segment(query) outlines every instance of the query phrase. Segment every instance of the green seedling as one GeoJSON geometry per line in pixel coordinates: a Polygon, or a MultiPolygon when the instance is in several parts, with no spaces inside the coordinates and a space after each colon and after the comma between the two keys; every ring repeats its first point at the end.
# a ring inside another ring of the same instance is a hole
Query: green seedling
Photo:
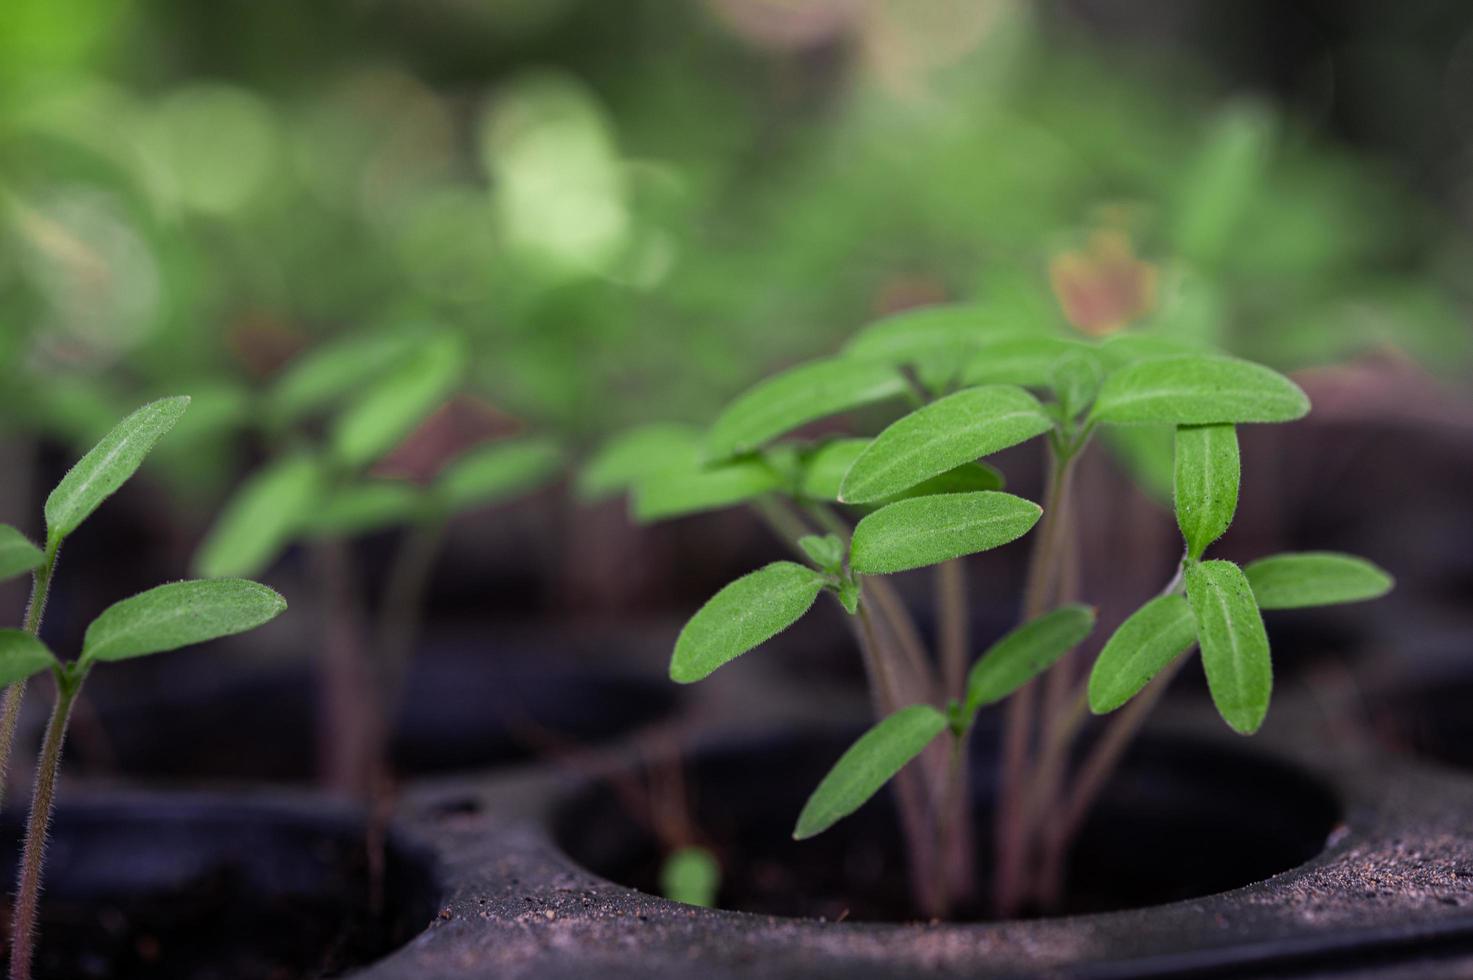
{"type": "Polygon", "coordinates": [[[195,556],[196,571],[207,576],[258,576],[294,544],[305,544],[314,560],[328,618],[323,653],[327,691],[323,754],[324,778],[334,788],[366,798],[384,773],[388,720],[395,710],[418,629],[428,579],[452,518],[469,511],[508,502],[547,483],[562,468],[561,452],[550,440],[524,436],[474,447],[446,463],[428,486],[371,473],[374,466],[462,388],[470,356],[462,339],[452,334],[397,331],[328,344],[293,361],[261,397],[260,416],[268,441],[278,450],[229,500],[195,556]],[[358,612],[367,605],[355,580],[347,545],[357,537],[392,530],[403,532],[385,584],[373,607],[378,616],[370,637],[365,640],[358,612]]]}
{"type": "Polygon", "coordinates": [[[53,811],[62,750],[72,709],[88,676],[97,665],[173,650],[253,629],[276,617],[287,607],[282,597],[267,587],[237,578],[189,581],[163,585],[110,606],[87,627],[80,656],[70,661],[59,660],[38,637],[54,572],[63,542],[138,469],[154,444],[174,426],[190,403],[188,398],[169,398],[146,405],[120,423],[67,473],[45,502],[46,541],[44,548],[34,546],[16,529],[0,524],[0,578],[32,573],[32,591],[22,629],[0,630],[0,681],[7,685],[0,751],[0,786],[13,742],[18,712],[29,678],[49,672],[55,684],[55,700],[41,746],[21,860],[11,930],[10,977],[15,980],[30,978],[47,833],[53,811]]]}
{"type": "Polygon", "coordinates": [[[1152,334],[1126,334],[1095,342],[1012,329],[1006,312],[961,305],[903,313],[862,330],[841,355],[792,369],[738,397],[706,431],[665,425],[635,431],[609,444],[581,475],[580,488],[589,498],[629,491],[636,519],[655,520],[742,504],[750,506],[789,547],[795,560],[774,562],[724,587],[689,620],[676,641],[669,676],[681,684],[700,680],[791,626],[826,592],[848,613],[869,680],[876,724],[838,759],[797,818],[795,838],[822,833],[894,783],[917,907],[927,915],[945,915],[976,892],[967,756],[981,712],[1003,706],[992,898],[997,915],[1057,904],[1065,856],[1097,794],[1169,678],[1198,647],[1216,709],[1234,731],[1251,735],[1265,720],[1272,684],[1269,646],[1260,610],[1373,599],[1390,589],[1391,578],[1367,561],[1334,554],[1281,555],[1241,568],[1203,556],[1234,519],[1240,478],[1237,426],[1294,421],[1309,412],[1309,400],[1293,382],[1269,368],[1152,334]],[[1095,629],[1095,611],[1074,596],[1075,464],[1100,431],[1171,434],[1167,476],[1185,548],[1176,576],[1111,635],[1088,672],[1073,654],[1095,629]],[[968,625],[965,558],[1031,536],[1032,553],[1019,625],[975,655],[968,625]],[[1003,491],[1003,476],[981,458],[1035,439],[1044,441],[1047,480],[1041,505],[1003,491]],[[887,576],[933,567],[939,641],[929,650],[887,576]],[[800,426],[837,415],[881,417],[887,405],[902,411],[872,437],[794,438],[800,426]],[[1088,745],[1080,745],[1089,715],[1119,712],[1088,745]]]}

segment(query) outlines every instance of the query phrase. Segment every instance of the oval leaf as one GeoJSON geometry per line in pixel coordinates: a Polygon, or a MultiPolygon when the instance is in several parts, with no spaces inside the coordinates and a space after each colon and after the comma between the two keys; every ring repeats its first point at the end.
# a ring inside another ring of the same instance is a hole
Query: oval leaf
{"type": "Polygon", "coordinates": [[[811,500],[837,502],[843,480],[853,463],[868,447],[870,440],[862,438],[836,438],[824,443],[806,457],[799,483],[799,494],[811,500]]]}
{"type": "Polygon", "coordinates": [[[1190,605],[1181,594],[1167,594],[1151,600],[1126,619],[1109,639],[1096,660],[1089,679],[1088,696],[1091,710],[1098,715],[1118,709],[1143,689],[1160,671],[1192,646],[1197,641],[1196,624],[1190,605]]]}
{"type": "Polygon", "coordinates": [[[332,340],[294,358],[282,371],[267,396],[268,407],[277,423],[290,423],[331,406],[379,378],[412,353],[419,339],[410,333],[394,332],[365,336],[360,333],[352,333],[332,340]]]}
{"type": "Polygon", "coordinates": [[[116,426],[68,472],[49,496],[44,506],[49,539],[58,540],[70,534],[99,506],[131,477],[160,438],[173,428],[190,404],[189,397],[174,397],[152,402],[135,411],[116,426]]]}
{"type": "MultiPolygon", "coordinates": [[[[298,524],[303,531],[319,537],[343,538],[369,534],[416,522],[426,514],[426,496],[415,485],[395,480],[372,480],[340,488],[312,504],[304,511],[298,524]]],[[[252,570],[231,574],[255,574],[252,570]]]]}
{"type": "Polygon", "coordinates": [[[44,553],[37,547],[22,533],[10,525],[0,524],[0,582],[32,571],[40,566],[45,560],[44,553]]]}
{"type": "Polygon", "coordinates": [[[764,381],[737,398],[713,423],[704,442],[705,458],[712,463],[760,448],[768,441],[818,419],[897,396],[906,390],[906,383],[900,373],[885,363],[858,359],[837,358],[806,363],[764,381]]]}
{"type": "Polygon", "coordinates": [[[20,682],[46,669],[58,665],[56,658],[40,640],[28,632],[12,629],[2,629],[0,633],[0,687],[20,682]]]}
{"type": "Polygon", "coordinates": [[[1233,358],[1192,354],[1146,360],[1129,364],[1106,377],[1090,416],[1095,422],[1117,424],[1166,423],[1177,425],[1201,425],[1288,421],[1305,416],[1311,406],[1307,397],[1295,383],[1267,367],[1233,358]]]}
{"type": "Polygon", "coordinates": [[[1186,543],[1189,557],[1194,560],[1200,558],[1208,546],[1224,534],[1234,517],[1238,499],[1240,476],[1239,448],[1235,428],[1230,425],[1178,427],[1175,439],[1174,494],[1177,521],[1186,543]]]}
{"type": "Polygon", "coordinates": [[[1202,659],[1213,701],[1229,726],[1241,734],[1251,734],[1259,728],[1267,712],[1272,686],[1272,671],[1269,644],[1262,618],[1246,576],[1238,566],[1224,560],[1189,564],[1186,575],[1187,594],[1195,618],[1202,659]]]}
{"type": "Polygon", "coordinates": [[[1351,555],[1328,552],[1308,552],[1273,556],[1250,563],[1244,570],[1260,609],[1285,609],[1348,603],[1378,598],[1390,591],[1394,584],[1394,578],[1373,563],[1351,555]]]}
{"type": "Polygon", "coordinates": [[[885,429],[853,463],[842,483],[840,500],[847,503],[866,503],[893,497],[923,481],[979,458],[1023,442],[1052,428],[1052,422],[1036,398],[1020,388],[998,385],[966,389],[938,400],[902,418],[885,429]]]}
{"type": "Polygon", "coordinates": [[[917,568],[997,547],[1019,538],[1035,525],[1042,509],[1030,501],[1006,493],[978,492],[957,494],[943,494],[909,499],[888,505],[863,518],[856,527],[851,542],[851,569],[864,574],[882,574],[917,568]]]}
{"type": "Polygon", "coordinates": [[[670,677],[678,683],[689,683],[702,679],[724,664],[770,639],[799,619],[813,604],[826,581],[822,575],[798,563],[782,561],[770,564],[729,584],[708,601],[683,628],[678,638],[670,667],[670,677]]]}
{"type": "Polygon", "coordinates": [[[946,304],[905,310],[871,323],[856,333],[845,349],[848,355],[878,360],[897,365],[916,365],[938,355],[948,356],[956,363],[962,354],[989,340],[1020,332],[1013,319],[996,308],[971,304],[946,304]]]}
{"type": "Polygon", "coordinates": [[[1050,389],[1054,384],[1056,367],[1063,358],[1073,355],[1094,360],[1094,350],[1087,344],[1063,338],[1047,336],[1001,338],[981,346],[963,367],[961,379],[964,384],[1007,384],[1050,389]]]}
{"type": "Polygon", "coordinates": [[[1095,610],[1085,605],[1072,604],[1043,615],[1013,630],[991,646],[973,666],[968,674],[966,711],[969,717],[980,708],[1006,698],[1051,666],[1062,656],[1083,641],[1093,629],[1096,617],[1095,610]]]}
{"type": "Polygon", "coordinates": [[[945,715],[929,705],[912,705],[889,715],[861,736],[840,758],[812,794],[800,814],[793,835],[795,840],[810,839],[861,807],[908,763],[922,752],[947,726],[945,715]]]}
{"type": "Polygon", "coordinates": [[[687,467],[698,455],[700,435],[693,427],[675,424],[656,424],[638,428],[619,435],[602,447],[580,472],[577,483],[578,492],[584,499],[597,499],[621,493],[643,481],[669,471],[687,467]]]}
{"type": "Polygon", "coordinates": [[[274,462],[248,479],[227,503],[195,555],[193,566],[197,573],[208,578],[256,575],[271,565],[296,534],[314,514],[322,495],[322,476],[317,462],[307,455],[294,455],[274,462]]]}
{"type": "Polygon", "coordinates": [[[282,596],[263,585],[244,580],[222,579],[179,582],[160,586],[112,605],[90,624],[85,634],[81,662],[116,661],[172,650],[251,630],[273,619],[288,607],[282,596]]]}
{"type": "Polygon", "coordinates": [[[433,489],[437,501],[452,513],[501,502],[529,492],[549,481],[562,465],[562,453],[552,439],[528,438],[513,441],[491,444],[473,449],[451,462],[440,475],[433,489]]]}
{"type": "Polygon", "coordinates": [[[335,421],[330,436],[333,457],[342,464],[352,468],[364,466],[376,460],[392,449],[420,423],[449,397],[459,383],[467,354],[458,338],[446,335],[421,345],[411,357],[374,384],[335,421]]]}
{"type": "Polygon", "coordinates": [[[730,506],[780,488],[784,482],[778,471],[762,459],[745,459],[701,470],[668,472],[661,476],[639,484],[634,493],[633,512],[636,519],[645,523],[730,506]]]}

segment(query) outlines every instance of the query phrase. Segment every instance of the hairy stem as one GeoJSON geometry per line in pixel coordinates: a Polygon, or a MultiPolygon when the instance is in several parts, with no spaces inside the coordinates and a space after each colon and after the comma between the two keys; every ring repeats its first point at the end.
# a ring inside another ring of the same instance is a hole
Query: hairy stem
{"type": "MultiPolygon", "coordinates": [[[[1032,854],[1033,836],[1024,811],[1025,783],[1035,731],[1036,684],[1025,685],[1008,700],[1005,716],[996,822],[994,902],[996,914],[1006,917],[1017,914],[1024,899],[1025,875],[1032,854]]],[[[1034,541],[1023,604],[1023,621],[1032,620],[1047,610],[1053,602],[1064,552],[1063,540],[1073,455],[1063,455],[1051,440],[1041,526],[1034,541]]]]}
{"type": "Polygon", "coordinates": [[[36,772],[30,813],[24,841],[11,926],[12,943],[9,970],[10,980],[30,980],[46,843],[54,805],[55,790],[67,726],[73,704],[82,679],[63,677],[58,669],[56,700],[46,731],[36,772]]]}
{"type": "Polygon", "coordinates": [[[1045,831],[1044,862],[1040,875],[1040,899],[1047,905],[1056,904],[1062,892],[1065,867],[1071,845],[1095,801],[1142,725],[1173,679],[1189,658],[1189,652],[1179,657],[1165,668],[1126,706],[1112,719],[1081,765],[1074,779],[1072,790],[1045,831]]]}
{"type": "MultiPolygon", "coordinates": [[[[913,900],[925,915],[940,916],[945,912],[945,891],[940,887],[942,880],[936,873],[938,853],[933,824],[928,820],[925,787],[916,768],[906,767],[893,778],[906,850],[908,870],[913,900]]],[[[877,640],[873,620],[862,597],[859,608],[860,643],[877,720],[887,716],[900,708],[889,667],[877,640]]]]}
{"type": "MultiPolygon", "coordinates": [[[[23,622],[24,630],[34,636],[39,635],[59,554],[61,544],[60,539],[48,542],[44,563],[33,574],[31,590],[23,622]]],[[[5,691],[0,717],[0,804],[3,804],[3,797],[8,781],[9,764],[27,684],[22,680],[8,685],[5,691]]]]}
{"type": "Polygon", "coordinates": [[[964,701],[969,641],[969,629],[966,587],[966,569],[961,559],[951,559],[936,566],[937,617],[939,632],[939,656],[945,696],[964,701]]]}

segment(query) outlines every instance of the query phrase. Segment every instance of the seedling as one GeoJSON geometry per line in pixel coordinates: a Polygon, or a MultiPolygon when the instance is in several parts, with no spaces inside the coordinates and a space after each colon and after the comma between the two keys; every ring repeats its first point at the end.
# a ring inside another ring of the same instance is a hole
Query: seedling
{"type": "Polygon", "coordinates": [[[0,774],[8,761],[18,712],[29,678],[49,671],[57,692],[40,751],[21,861],[11,929],[10,978],[29,980],[47,835],[52,814],[63,746],[73,705],[92,670],[100,663],[126,660],[189,646],[252,629],[278,616],[287,606],[277,593],[254,582],[232,579],[186,581],[163,585],[110,606],[87,627],[80,656],[70,661],[59,660],[38,637],[59,552],[66,538],[136,471],[156,442],[174,426],[190,402],[181,396],[147,404],[121,422],[71,469],[48,497],[44,509],[47,532],[44,549],[34,546],[16,529],[0,524],[0,578],[32,572],[33,586],[22,630],[0,630],[0,682],[7,684],[0,753],[0,774]]]}
{"type": "Polygon", "coordinates": [[[477,446],[446,463],[429,486],[371,474],[371,468],[461,388],[469,355],[463,341],[455,334],[396,331],[327,344],[293,362],[261,397],[259,416],[268,441],[279,448],[271,460],[245,482],[227,505],[195,557],[196,570],[207,576],[255,576],[267,570],[292,543],[305,542],[315,562],[328,614],[323,649],[326,703],[324,765],[326,782],[340,790],[367,798],[384,772],[388,724],[397,704],[418,629],[425,589],[450,521],[460,513],[509,501],[542,485],[561,468],[561,451],[547,439],[524,437],[477,446]],[[392,528],[404,531],[376,609],[377,619],[371,638],[364,640],[358,614],[364,605],[348,552],[348,541],[392,528]]]}
{"type": "Polygon", "coordinates": [[[919,310],[883,320],[861,331],[841,355],[795,367],[739,396],[705,432],[664,425],[634,432],[610,445],[583,473],[582,488],[590,497],[629,489],[636,518],[654,520],[739,504],[749,504],[790,547],[797,561],[777,561],[726,586],[690,619],[677,640],[669,672],[677,683],[697,681],[791,626],[827,592],[851,615],[878,722],[840,757],[798,816],[794,837],[812,838],[853,812],[889,782],[895,784],[915,903],[927,915],[945,915],[975,895],[972,825],[967,755],[980,712],[1005,702],[999,757],[992,900],[999,916],[1058,904],[1064,858],[1096,796],[1167,681],[1198,646],[1216,710],[1234,731],[1251,735],[1265,719],[1271,691],[1270,651],[1260,611],[1372,599],[1391,588],[1390,577],[1366,561],[1336,554],[1279,555],[1242,568],[1203,555],[1233,520],[1239,487],[1238,425],[1292,421],[1308,413],[1309,400],[1292,381],[1265,367],[1151,334],[1122,334],[1095,343],[1019,330],[992,309],[961,306],[919,310]],[[1100,430],[1117,428],[1174,437],[1174,504],[1186,547],[1175,577],[1114,632],[1087,673],[1070,654],[1094,631],[1095,611],[1074,596],[1074,465],[1100,430]],[[963,558],[1031,534],[1032,552],[1019,625],[972,658],[963,558]],[[1002,491],[1003,477],[981,458],[1036,438],[1046,443],[1046,488],[1040,505],[1002,491]],[[794,439],[795,429],[827,417],[907,401],[911,408],[872,438],[794,439]],[[933,656],[887,575],[934,566],[939,641],[933,656]],[[1119,710],[1088,745],[1079,746],[1088,716],[1119,710]]]}

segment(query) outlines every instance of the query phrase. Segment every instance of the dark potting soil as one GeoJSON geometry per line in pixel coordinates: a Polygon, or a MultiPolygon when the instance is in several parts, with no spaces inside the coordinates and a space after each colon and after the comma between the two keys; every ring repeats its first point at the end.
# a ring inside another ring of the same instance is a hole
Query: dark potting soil
{"type": "MultiPolygon", "coordinates": [[[[1050,914],[1074,914],[1140,907],[1217,893],[1254,882],[1299,865],[1320,853],[1339,822],[1338,807],[1328,789],[1291,767],[1255,754],[1206,744],[1147,742],[1132,751],[1081,834],[1069,866],[1066,904],[1050,914]]],[[[888,789],[821,836],[798,843],[791,839],[792,826],[808,794],[848,743],[829,739],[789,738],[698,754],[685,765],[695,824],[703,842],[716,853],[725,871],[717,902],[723,908],[780,916],[873,921],[908,921],[919,918],[909,899],[901,842],[888,789]]],[[[572,858],[607,879],[657,895],[662,852],[654,838],[630,817],[610,790],[597,788],[561,807],[554,817],[555,835],[572,858]]],[[[990,864],[991,761],[979,750],[975,768],[979,890],[985,897],[990,864]]],[[[986,920],[989,912],[981,901],[956,916],[963,921],[986,920]]]]}
{"type": "MultiPolygon", "coordinates": [[[[48,861],[35,967],[36,980],[143,977],[178,980],[296,980],[336,976],[386,955],[425,927],[434,910],[427,872],[414,859],[389,848],[380,907],[375,911],[361,826],[332,816],[267,813],[244,808],[157,804],[114,806],[100,803],[58,812],[48,861]]],[[[18,828],[7,822],[4,864],[14,867],[18,828]]],[[[9,904],[1,910],[9,923],[9,904]]]]}

